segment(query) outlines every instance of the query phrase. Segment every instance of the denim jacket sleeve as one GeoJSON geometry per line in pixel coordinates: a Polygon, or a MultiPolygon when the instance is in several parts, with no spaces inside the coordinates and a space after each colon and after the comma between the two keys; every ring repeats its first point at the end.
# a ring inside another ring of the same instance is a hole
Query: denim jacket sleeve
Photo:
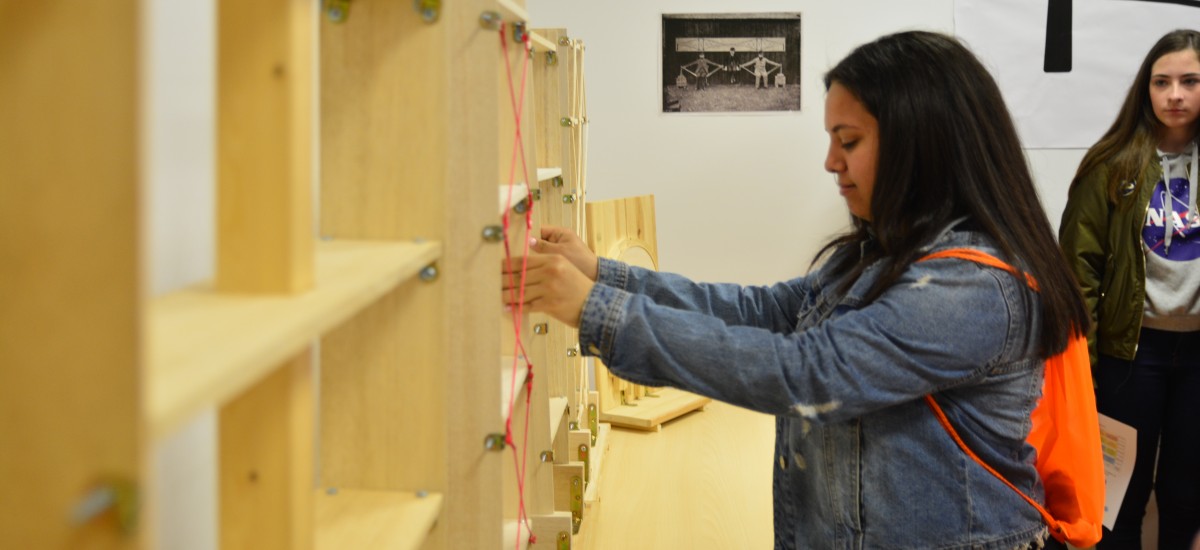
{"type": "MultiPolygon", "coordinates": [[[[698,307],[688,310],[656,303],[652,296],[605,284],[595,285],[581,316],[580,343],[586,354],[598,356],[614,374],[636,383],[653,386],[673,386],[761,412],[778,415],[796,415],[824,422],[840,421],[982,378],[1001,356],[1012,356],[1014,347],[1025,349],[1028,341],[1014,342],[1013,334],[1028,334],[1024,327],[1029,299],[1024,285],[1011,276],[964,261],[938,260],[912,265],[897,282],[875,300],[864,305],[856,298],[858,283],[837,304],[829,318],[798,332],[778,333],[747,322],[747,326],[732,325],[698,307]]],[[[666,293],[654,288],[653,297],[670,296],[696,306],[697,299],[683,300],[691,293],[666,293]]],[[[675,285],[675,281],[657,278],[656,282],[643,284],[639,290],[675,285]]],[[[806,282],[800,279],[786,284],[798,285],[795,293],[802,296],[806,282]]],[[[793,317],[802,312],[793,309],[782,313],[793,317]]],[[[787,306],[799,308],[800,299],[787,306]]],[[[620,279],[603,279],[616,285],[620,279]]]]}
{"type": "Polygon", "coordinates": [[[769,286],[744,286],[733,284],[714,284],[696,283],[682,276],[649,270],[606,258],[599,259],[597,283],[646,296],[657,304],[667,307],[706,314],[719,318],[728,325],[753,326],[779,332],[790,332],[796,329],[796,311],[811,298],[811,290],[805,278],[769,286]]]}

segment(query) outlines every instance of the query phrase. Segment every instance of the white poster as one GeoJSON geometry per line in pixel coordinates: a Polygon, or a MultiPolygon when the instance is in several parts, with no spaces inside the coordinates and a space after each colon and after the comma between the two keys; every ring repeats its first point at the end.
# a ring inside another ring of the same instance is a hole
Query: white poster
{"type": "Polygon", "coordinates": [[[1200,29],[1200,0],[955,0],[955,32],[988,66],[999,83],[1025,148],[1089,148],[1112,123],[1144,56],[1162,35],[1177,28],[1200,29]],[[1050,69],[1057,72],[1047,72],[1048,61],[1056,65],[1050,69]]]}
{"type": "Polygon", "coordinates": [[[1100,429],[1105,471],[1106,495],[1102,526],[1112,529],[1131,478],[1136,456],[1136,430],[1132,427],[1100,414],[1100,429]]]}

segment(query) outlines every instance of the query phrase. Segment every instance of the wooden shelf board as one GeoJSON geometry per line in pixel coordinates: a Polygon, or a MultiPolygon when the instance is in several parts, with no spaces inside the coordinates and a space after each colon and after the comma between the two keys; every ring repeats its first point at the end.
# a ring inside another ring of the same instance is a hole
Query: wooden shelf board
{"type": "MultiPolygon", "coordinates": [[[[529,536],[529,531],[525,525],[520,525],[520,531],[521,539],[519,545],[517,540],[519,523],[514,520],[506,520],[503,526],[503,533],[500,548],[504,549],[515,548],[518,550],[527,550],[530,545],[528,540],[529,536]]],[[[539,548],[546,545],[539,544],[539,548]]]]}
{"type": "Polygon", "coordinates": [[[557,52],[557,45],[534,31],[529,31],[530,39],[534,46],[534,51],[547,52],[557,52]]]}
{"type": "Polygon", "coordinates": [[[566,409],[568,405],[568,397],[549,397],[549,418],[550,440],[552,445],[558,432],[561,424],[566,421],[566,409]]]}
{"type": "Polygon", "coordinates": [[[589,481],[584,493],[584,503],[587,507],[598,500],[599,480],[602,473],[602,467],[604,458],[608,451],[609,437],[611,430],[611,424],[605,423],[600,423],[598,427],[598,432],[596,442],[591,448],[591,453],[589,463],[590,470],[589,475],[589,481]]]}
{"type": "Polygon", "coordinates": [[[554,167],[550,168],[537,168],[537,178],[539,182],[549,180],[562,175],[562,169],[559,167],[554,167]]]}
{"type": "Polygon", "coordinates": [[[200,411],[234,397],[311,344],[313,340],[337,326],[438,259],[443,251],[440,242],[349,241],[320,241],[316,248],[315,286],[311,290],[291,295],[258,295],[217,293],[209,283],[175,292],[150,300],[145,319],[147,328],[145,413],[152,437],[161,438],[200,411]]]}
{"type": "Polygon", "coordinates": [[[700,408],[711,402],[711,399],[672,388],[658,388],[654,393],[660,397],[644,397],[637,400],[635,405],[622,405],[613,407],[600,413],[599,422],[608,422],[617,426],[645,430],[655,430],[663,423],[700,408]]]}
{"type": "Polygon", "coordinates": [[[499,185],[499,215],[503,216],[507,208],[514,207],[529,195],[529,188],[527,184],[522,182],[512,184],[511,194],[509,185],[499,185]]]}
{"type": "MultiPolygon", "coordinates": [[[[507,421],[508,417],[510,401],[512,399],[514,390],[516,391],[518,398],[520,397],[528,371],[528,367],[523,360],[519,360],[516,367],[517,371],[514,385],[513,362],[513,356],[501,357],[500,384],[501,390],[500,417],[503,421],[507,421]]],[[[521,405],[519,403],[515,403],[514,408],[521,405]]]]}
{"type": "Polygon", "coordinates": [[[315,498],[316,550],[338,550],[346,548],[384,548],[402,550],[420,548],[441,513],[443,498],[441,493],[430,493],[420,498],[416,494],[386,491],[340,490],[333,495],[324,490],[318,490],[315,498]]]}

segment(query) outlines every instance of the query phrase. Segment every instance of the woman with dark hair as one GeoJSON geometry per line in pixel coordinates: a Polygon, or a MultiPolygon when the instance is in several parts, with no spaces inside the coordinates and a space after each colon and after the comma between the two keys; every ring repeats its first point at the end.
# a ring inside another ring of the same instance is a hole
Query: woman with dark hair
{"type": "Polygon", "coordinates": [[[1159,517],[1158,540],[1159,549],[1187,548],[1200,529],[1200,214],[1197,210],[1198,131],[1200,127],[1200,31],[1178,29],[1163,36],[1146,55],[1111,128],[1085,155],[1075,175],[1060,230],[1060,243],[1073,266],[1095,323],[1089,337],[1099,412],[1137,429],[1135,466],[1111,534],[1106,532],[1098,548],[1141,548],[1141,526],[1152,489],[1156,496],[1159,517]]]}
{"type": "MultiPolygon", "coordinates": [[[[922,400],[934,393],[967,446],[1017,488],[1038,500],[1043,493],[1027,438],[1030,414],[1040,394],[1044,358],[1065,348],[1073,328],[1087,326],[1086,310],[1039,202],[1012,122],[994,80],[965,46],[942,34],[906,31],[858,47],[826,75],[825,125],[830,139],[825,168],[832,173],[851,213],[852,230],[823,247],[808,275],[766,287],[694,283],[678,275],[654,272],[594,256],[570,231],[545,227],[527,264],[526,304],[579,328],[581,350],[601,358],[614,374],[640,384],[678,387],[777,417],[773,517],[776,548],[1041,548],[1048,534],[1036,509],[960,450],[922,400]],[[1040,283],[1036,293],[1025,277],[960,259],[924,259],[929,253],[967,247],[997,256],[1040,283]]],[[[521,269],[517,258],[503,272],[521,269]]]]}

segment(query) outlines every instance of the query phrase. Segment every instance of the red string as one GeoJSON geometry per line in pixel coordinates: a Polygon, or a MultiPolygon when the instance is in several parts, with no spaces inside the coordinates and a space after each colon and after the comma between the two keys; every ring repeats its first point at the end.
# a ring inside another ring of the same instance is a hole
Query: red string
{"type": "MultiPolygon", "coordinates": [[[[526,238],[524,244],[519,286],[515,284],[514,274],[509,270],[510,303],[517,304],[512,310],[514,333],[514,354],[510,387],[510,398],[505,424],[505,442],[512,448],[519,499],[516,540],[516,548],[521,549],[521,529],[523,524],[530,530],[529,544],[536,543],[526,510],[524,497],[531,394],[534,373],[521,339],[521,331],[530,242],[528,237],[532,230],[532,219],[533,203],[531,196],[527,192],[525,214],[526,238]],[[512,432],[512,417],[515,404],[515,391],[519,358],[524,358],[527,372],[524,384],[526,404],[521,454],[519,460],[512,432]]],[[[515,127],[506,204],[502,221],[506,264],[511,264],[511,251],[509,243],[510,215],[515,184],[516,158],[520,159],[523,174],[529,174],[525,159],[521,128],[527,72],[531,53],[528,33],[523,35],[522,40],[524,47],[520,91],[515,94],[504,23],[499,32],[506,65],[506,74],[511,105],[514,116],[515,127]]]]}

